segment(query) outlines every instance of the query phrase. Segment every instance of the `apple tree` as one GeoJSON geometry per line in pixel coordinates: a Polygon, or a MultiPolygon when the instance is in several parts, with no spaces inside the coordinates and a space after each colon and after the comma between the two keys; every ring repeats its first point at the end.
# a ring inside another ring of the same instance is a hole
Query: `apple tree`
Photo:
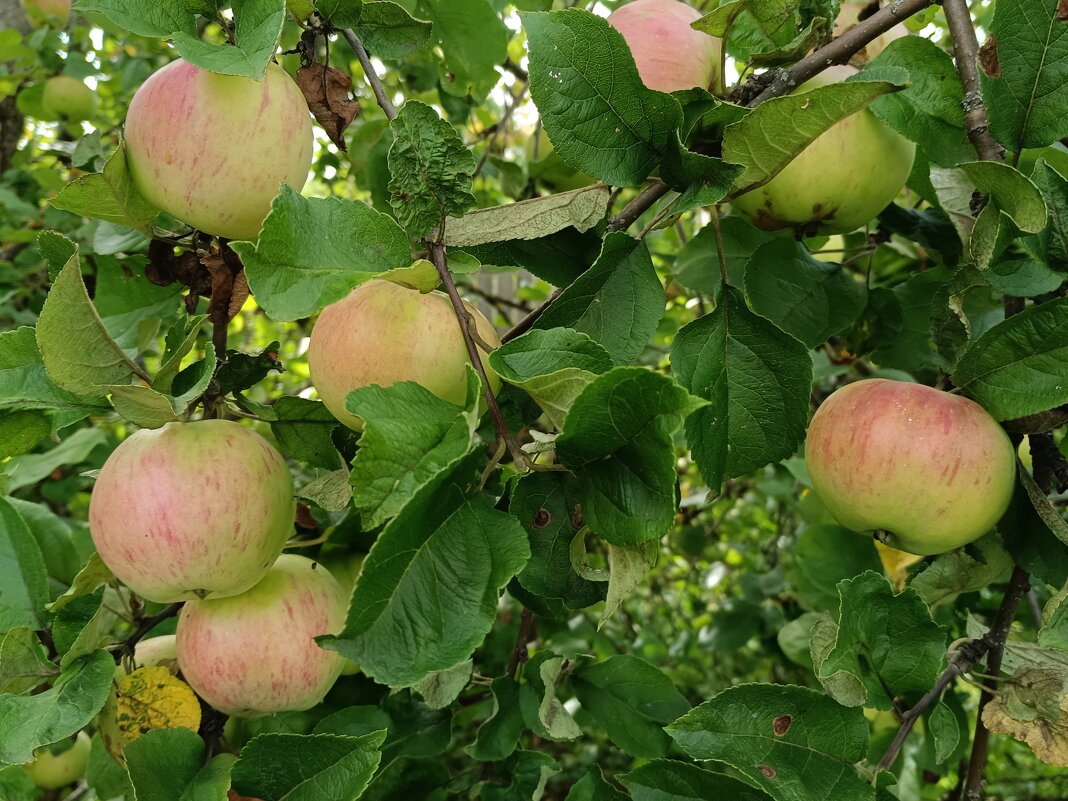
{"type": "Polygon", "coordinates": [[[5,0],[0,9],[0,797],[3,801],[321,799],[891,801],[1068,799],[1068,15],[1063,0],[892,0],[629,0],[5,0]]]}

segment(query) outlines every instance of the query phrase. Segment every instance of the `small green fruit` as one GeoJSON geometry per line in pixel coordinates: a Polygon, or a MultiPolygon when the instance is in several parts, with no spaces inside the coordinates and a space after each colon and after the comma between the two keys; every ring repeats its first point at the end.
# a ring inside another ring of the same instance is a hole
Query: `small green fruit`
{"type": "Polygon", "coordinates": [[[97,101],[95,93],[81,81],[73,77],[60,75],[49,79],[45,84],[42,100],[43,107],[64,122],[75,123],[90,119],[96,113],[97,101]]]}
{"type": "Polygon", "coordinates": [[[37,749],[34,762],[25,766],[25,772],[32,782],[39,788],[52,790],[64,787],[75,782],[83,776],[88,762],[91,748],[91,738],[82,730],[73,742],[68,739],[44,748],[37,749]]]}

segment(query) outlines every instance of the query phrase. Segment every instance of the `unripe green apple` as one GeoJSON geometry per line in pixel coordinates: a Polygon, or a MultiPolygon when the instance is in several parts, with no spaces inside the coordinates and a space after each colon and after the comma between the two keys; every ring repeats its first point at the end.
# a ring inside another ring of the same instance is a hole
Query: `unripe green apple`
{"type": "Polygon", "coordinates": [[[29,23],[34,27],[41,27],[47,25],[56,28],[63,28],[66,24],[69,17],[72,4],[71,0],[22,0],[22,8],[29,23]]]}
{"type": "MultiPolygon", "coordinates": [[[[362,430],[362,420],[345,409],[345,397],[355,389],[376,384],[385,387],[401,381],[413,381],[443,399],[461,406],[466,400],[468,352],[450,300],[443,292],[434,291],[425,293],[387,280],[375,279],[362,284],[341,300],[328,306],[321,312],[310,337],[308,361],[312,382],[324,403],[337,419],[354,430],[362,430]]],[[[500,345],[500,340],[492,324],[473,306],[465,304],[474,321],[479,337],[493,349],[500,345]]],[[[483,350],[482,357],[494,393],[499,389],[500,380],[489,368],[483,350]]]]}
{"type": "Polygon", "coordinates": [[[45,109],[64,122],[79,122],[89,119],[95,114],[97,107],[97,99],[95,93],[83,82],[70,76],[59,75],[48,79],[45,83],[41,101],[45,109]]]}
{"type": "Polygon", "coordinates": [[[293,531],[294,507],[292,478],[282,456],[260,435],[236,423],[223,420],[204,420],[190,423],[169,423],[160,429],[142,429],[122,442],[104,464],[92,493],[89,512],[91,537],[103,561],[127,587],[147,599],[162,603],[239,594],[249,589],[267,573],[293,531]]]}
{"type": "Polygon", "coordinates": [[[130,105],[125,126],[127,157],[134,183],[147,200],[176,218],[207,233],[231,239],[255,239],[283,181],[299,192],[307,179],[312,158],[313,134],[307,103],[293,79],[277,64],[269,64],[263,81],[208,72],[179,59],[157,71],[139,88],[130,105]]]}
{"type": "MultiPolygon", "coordinates": [[[[850,58],[850,64],[859,67],[878,56],[894,40],[909,35],[907,28],[899,23],[873,40],[868,43],[850,58]]],[[[842,3],[838,17],[836,18],[833,36],[837,38],[856,26],[860,21],[860,14],[871,4],[863,2],[855,3],[842,3]]]]}
{"type": "Polygon", "coordinates": [[[940,554],[974,541],[995,525],[1007,508],[1013,493],[1016,454],[1006,433],[981,406],[968,399],[918,384],[870,378],[846,386],[833,393],[818,409],[807,432],[806,461],[814,489],[840,524],[855,531],[887,531],[885,542],[892,547],[920,555],[940,554]]]}
{"type": "Polygon", "coordinates": [[[306,710],[320,702],[335,682],[345,661],[340,654],[320,648],[314,637],[341,632],[346,617],[347,597],[339,584],[322,565],[304,557],[288,554],[281,556],[265,577],[254,588],[239,596],[186,603],[180,614],[177,629],[177,651],[184,678],[207,703],[224,713],[241,717],[256,717],[277,712],[306,710]]]}
{"type": "MultiPolygon", "coordinates": [[[[868,223],[897,196],[909,176],[915,153],[915,145],[888,127],[868,109],[862,110],[838,122],[816,139],[779,173],[764,185],[737,198],[732,204],[735,209],[752,220],[757,227],[766,230],[792,228],[802,235],[848,233],[868,223]]],[[[794,95],[844,80],[857,72],[852,66],[840,65],[831,67],[796,89],[794,95]]]]}
{"type": "Polygon", "coordinates": [[[68,739],[44,748],[36,749],[34,761],[24,767],[26,774],[38,788],[53,790],[72,784],[84,775],[91,750],[91,738],[82,730],[73,742],[68,739]]]}
{"type": "Polygon", "coordinates": [[[609,14],[608,22],[622,34],[630,49],[642,80],[649,88],[659,91],[670,92],[697,87],[708,88],[713,82],[719,69],[721,41],[693,28],[691,24],[703,16],[700,12],[679,0],[635,0],[609,14]]]}

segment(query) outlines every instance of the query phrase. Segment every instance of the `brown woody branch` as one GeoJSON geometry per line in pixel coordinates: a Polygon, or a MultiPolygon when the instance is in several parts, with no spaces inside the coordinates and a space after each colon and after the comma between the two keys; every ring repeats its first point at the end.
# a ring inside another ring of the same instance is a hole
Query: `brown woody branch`
{"type": "Polygon", "coordinates": [[[184,602],[176,602],[169,605],[155,615],[141,619],[134,631],[121,645],[114,653],[116,663],[120,662],[124,655],[133,655],[136,645],[161,622],[178,614],[184,602]]]}
{"type": "Polygon", "coordinates": [[[524,608],[521,614],[520,624],[515,645],[508,666],[507,675],[515,679],[520,665],[526,662],[528,658],[528,645],[536,636],[536,625],[533,615],[529,609],[524,608]]]}
{"type": "Polygon", "coordinates": [[[988,115],[980,88],[977,60],[978,41],[966,0],[943,0],[943,7],[952,41],[956,65],[962,80],[964,95],[963,99],[965,130],[980,159],[986,161],[1002,161],[1005,152],[990,133],[988,115]]]}
{"type": "Polygon", "coordinates": [[[389,120],[397,118],[397,111],[387,94],[384,87],[371,62],[370,57],[358,35],[352,29],[342,29],[341,32],[355,53],[362,67],[367,81],[370,85],[379,105],[389,120]]]}

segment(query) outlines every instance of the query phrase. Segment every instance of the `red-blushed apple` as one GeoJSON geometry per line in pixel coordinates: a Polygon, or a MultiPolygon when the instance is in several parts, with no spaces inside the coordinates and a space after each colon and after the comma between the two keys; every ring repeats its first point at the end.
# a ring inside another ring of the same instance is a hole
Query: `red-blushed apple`
{"type": "Polygon", "coordinates": [[[69,17],[72,4],[71,0],[22,0],[22,8],[27,19],[33,27],[41,27],[46,24],[55,28],[63,28],[66,24],[69,17]]]}
{"type": "MultiPolygon", "coordinates": [[[[899,23],[868,43],[850,58],[849,63],[855,66],[860,67],[880,54],[894,40],[909,35],[908,29],[904,25],[899,23]]],[[[833,36],[837,38],[856,26],[860,21],[860,15],[869,7],[870,3],[859,2],[855,3],[842,3],[833,31],[833,36]]]]}
{"type": "Polygon", "coordinates": [[[322,565],[304,557],[288,554],[281,556],[269,572],[255,587],[240,596],[189,602],[181,610],[177,630],[177,654],[184,678],[207,703],[226,714],[242,717],[257,717],[277,712],[305,710],[319,703],[336,681],[345,659],[338,653],[320,648],[314,637],[339,633],[344,624],[348,598],[340,585],[322,565]]]}
{"type": "Polygon", "coordinates": [[[188,423],[169,423],[158,429],[142,429],[122,442],[106,461],[93,488],[89,512],[91,537],[103,561],[124,584],[146,599],[162,603],[239,594],[251,588],[268,572],[293,530],[295,506],[291,473],[277,450],[255,431],[228,420],[205,420],[188,423]]]}
{"type": "MultiPolygon", "coordinates": [[[[468,352],[449,297],[440,291],[424,292],[379,278],[360,285],[347,296],[323,309],[312,331],[307,355],[312,382],[321,399],[337,419],[354,430],[362,430],[362,420],[345,409],[345,400],[350,391],[370,385],[388,386],[401,381],[413,381],[444,400],[461,405],[466,399],[468,352]]],[[[465,304],[474,321],[478,335],[484,343],[494,348],[500,345],[500,340],[492,324],[473,306],[465,304]]],[[[499,390],[500,380],[486,365],[493,392],[499,390]]]]}
{"type": "Polygon", "coordinates": [[[886,532],[879,537],[892,547],[920,555],[940,554],[974,541],[991,529],[1006,510],[1013,492],[1016,454],[1006,433],[981,406],[968,399],[922,385],[881,379],[869,379],[850,384],[834,392],[818,409],[807,432],[806,459],[813,487],[839,524],[856,531],[886,532]]]}
{"type": "Polygon", "coordinates": [[[679,0],[636,0],[619,8],[608,16],[608,22],[623,35],[632,53],[640,76],[645,85],[657,91],[670,92],[697,87],[708,88],[716,78],[720,61],[720,40],[692,28],[691,24],[703,15],[696,9],[679,0]]]}
{"type": "Polygon", "coordinates": [[[179,59],[158,70],[138,89],[129,107],[125,126],[126,152],[133,183],[148,201],[182,221],[205,232],[230,239],[255,239],[283,181],[299,192],[309,175],[314,139],[308,106],[298,86],[280,66],[270,63],[263,81],[209,72],[179,59]]]}
{"type": "Polygon", "coordinates": [[[81,81],[73,77],[61,75],[50,78],[46,81],[42,95],[42,104],[46,110],[64,122],[76,123],[89,119],[95,114],[97,107],[97,99],[94,91],[81,81]]]}
{"type": "MultiPolygon", "coordinates": [[[[887,206],[902,189],[911,171],[915,153],[915,145],[891,129],[866,108],[835,124],[816,139],[770,181],[732,201],[733,208],[753,221],[758,228],[769,230],[791,228],[801,235],[848,233],[865,225],[887,206]]],[[[796,89],[793,95],[842,81],[858,71],[853,67],[840,65],[831,67],[796,89]]]]}
{"type": "Polygon", "coordinates": [[[84,775],[91,749],[91,738],[82,730],[73,741],[67,739],[53,745],[37,749],[34,754],[35,760],[24,767],[26,774],[38,788],[52,790],[58,789],[74,783],[84,775]]]}

